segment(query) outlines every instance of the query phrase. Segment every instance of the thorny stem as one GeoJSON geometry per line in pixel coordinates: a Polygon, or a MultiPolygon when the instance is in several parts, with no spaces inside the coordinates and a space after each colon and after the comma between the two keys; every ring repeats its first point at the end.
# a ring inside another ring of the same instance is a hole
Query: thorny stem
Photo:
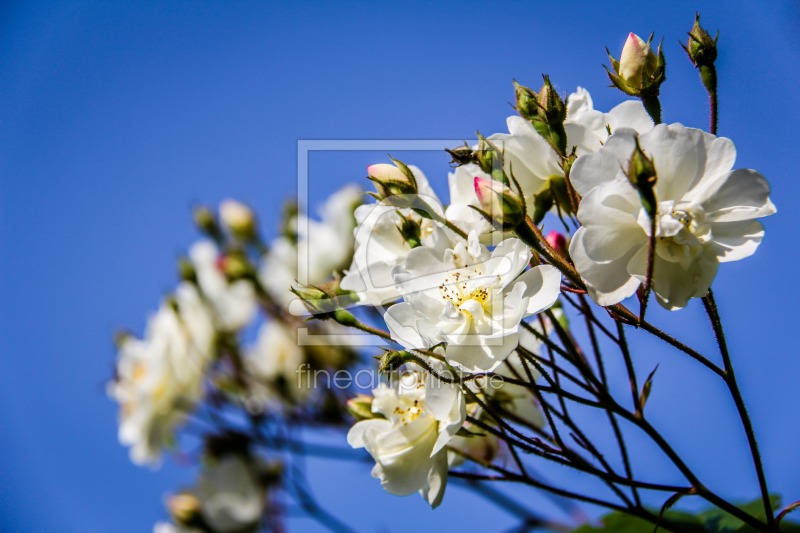
{"type": "Polygon", "coordinates": [[[735,376],[717,306],[711,288],[703,299],[704,306],[711,323],[723,361],[725,372],[723,378],[731,393],[744,429],[748,442],[753,462],[757,475],[763,503],[766,513],[768,526],[770,530],[774,529],[774,517],[765,475],[755,433],[735,376]]]}

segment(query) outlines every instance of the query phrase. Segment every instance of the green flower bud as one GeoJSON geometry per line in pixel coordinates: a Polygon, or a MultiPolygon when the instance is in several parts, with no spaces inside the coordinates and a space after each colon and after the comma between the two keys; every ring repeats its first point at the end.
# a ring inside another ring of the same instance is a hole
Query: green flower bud
{"type": "Polygon", "coordinates": [[[710,35],[705,29],[700,26],[700,14],[697,12],[694,24],[690,32],[688,32],[688,40],[686,46],[683,47],[690,59],[696,67],[713,65],[717,57],[717,48],[718,34],[712,39],[710,35]]]}
{"type": "Polygon", "coordinates": [[[419,222],[413,218],[404,216],[400,214],[401,222],[397,227],[406,244],[407,242],[412,249],[421,245],[421,227],[419,222]]]}
{"type": "Polygon", "coordinates": [[[521,85],[515,80],[513,82],[515,90],[516,110],[525,119],[530,120],[539,114],[539,96],[529,88],[521,85]]]}
{"type": "Polygon", "coordinates": [[[657,201],[655,195],[655,185],[657,181],[657,175],[653,160],[647,156],[641,148],[637,138],[635,148],[630,159],[626,175],[631,183],[639,193],[643,206],[646,212],[651,219],[656,216],[657,201]]]}
{"type": "Polygon", "coordinates": [[[197,206],[193,212],[193,216],[196,227],[203,233],[215,239],[220,238],[221,232],[217,220],[212,210],[205,206],[197,206]]]}

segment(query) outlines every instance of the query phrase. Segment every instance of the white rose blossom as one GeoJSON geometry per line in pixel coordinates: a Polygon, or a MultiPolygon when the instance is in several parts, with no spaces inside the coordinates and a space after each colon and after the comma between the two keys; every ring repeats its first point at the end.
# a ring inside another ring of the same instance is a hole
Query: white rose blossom
{"type": "MultiPolygon", "coordinates": [[[[507,123],[509,133],[500,133],[492,135],[487,139],[503,152],[504,170],[509,176],[513,174],[525,194],[525,198],[530,208],[534,205],[533,197],[548,188],[550,179],[564,177],[559,156],[546,140],[536,131],[530,122],[519,116],[508,116],[507,123]]],[[[567,100],[567,116],[564,125],[567,136],[567,147],[576,146],[578,156],[596,151],[608,137],[608,128],[612,131],[622,127],[631,128],[642,133],[652,129],[653,123],[640,101],[627,101],[620,104],[608,113],[603,113],[594,109],[591,97],[586,89],[578,88],[567,100]]]]}
{"type": "Polygon", "coordinates": [[[676,124],[662,125],[640,135],[629,129],[618,129],[597,153],[579,158],[573,167],[571,177],[573,185],[583,198],[577,215],[582,225],[575,234],[570,245],[570,254],[592,297],[601,305],[612,305],[633,294],[646,277],[650,221],[637,191],[625,175],[637,139],[643,151],[654,163],[657,176],[655,195],[657,202],[656,240],[653,289],[660,304],[671,311],[686,306],[690,298],[704,296],[708,290],[720,263],[741,259],[753,254],[763,237],[763,227],[756,219],[777,212],[769,197],[769,187],[764,177],[752,170],[732,170],[736,154],[734,146],[730,140],[676,124]]]}
{"type": "Polygon", "coordinates": [[[654,125],[640,100],[627,100],[614,107],[607,113],[595,110],[592,99],[588,91],[582,87],[578,87],[575,93],[570,94],[567,103],[567,117],[564,124],[568,139],[568,145],[577,147],[576,154],[579,156],[598,151],[613,132],[620,128],[631,128],[639,133],[644,133],[652,129],[654,125]]]}
{"type": "Polygon", "coordinates": [[[523,318],[542,311],[553,305],[560,292],[560,273],[552,265],[538,266],[525,270],[531,257],[530,248],[517,238],[506,239],[491,252],[479,243],[477,233],[472,231],[465,247],[463,241],[443,254],[437,254],[431,249],[419,247],[411,251],[403,264],[396,267],[394,276],[404,300],[388,309],[384,317],[393,339],[407,348],[430,348],[442,343],[446,344],[445,357],[449,363],[469,372],[488,372],[498,367],[518,344],[520,323],[523,318]]]}
{"type": "MultiPolygon", "coordinates": [[[[420,370],[405,372],[394,379],[391,387],[384,384],[373,390],[372,412],[382,417],[359,421],[350,430],[347,436],[348,443],[355,448],[365,448],[376,462],[372,472],[373,477],[380,479],[384,490],[396,495],[407,495],[418,491],[432,507],[438,506],[443,497],[447,480],[448,464],[446,446],[463,424],[466,416],[466,410],[463,394],[458,385],[444,383],[437,378],[420,370]]],[[[441,365],[433,365],[437,371],[441,370],[441,365]]]]}
{"type": "MultiPolygon", "coordinates": [[[[431,219],[425,218],[409,209],[400,209],[393,207],[390,199],[376,203],[360,205],[355,211],[356,224],[355,235],[355,247],[352,262],[341,282],[341,289],[357,292],[360,304],[378,306],[398,299],[400,295],[392,275],[392,269],[404,260],[412,248],[400,232],[399,228],[402,222],[401,215],[419,224],[420,230],[420,245],[444,251],[451,245],[448,235],[442,227],[431,219]]],[[[415,166],[408,166],[415,178],[419,193],[418,198],[438,214],[442,212],[441,204],[423,172],[415,166]]]]}
{"type": "Polygon", "coordinates": [[[120,418],[119,437],[121,443],[131,447],[130,453],[132,461],[138,464],[158,464],[162,450],[172,442],[175,429],[186,418],[186,414],[201,397],[203,390],[203,375],[213,355],[214,329],[211,314],[193,285],[184,282],[178,288],[173,301],[164,302],[158,311],[149,321],[144,339],[126,338],[120,348],[116,380],[109,385],[109,393],[120,405],[120,418]]]}

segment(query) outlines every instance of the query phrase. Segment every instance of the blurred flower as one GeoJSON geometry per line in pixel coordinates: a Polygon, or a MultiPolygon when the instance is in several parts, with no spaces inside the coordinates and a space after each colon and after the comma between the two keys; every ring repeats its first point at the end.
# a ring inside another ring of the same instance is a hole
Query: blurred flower
{"type": "Polygon", "coordinates": [[[763,236],[763,226],[754,219],[775,213],[775,208],[769,198],[769,187],[764,177],[752,170],[731,170],[735,160],[735,148],[730,140],[675,124],[661,125],[642,135],[627,129],[618,130],[598,152],[578,159],[572,169],[572,184],[583,197],[577,217],[583,225],[575,234],[570,245],[570,253],[593,298],[601,305],[614,304],[633,294],[646,277],[650,220],[637,190],[630,182],[626,170],[638,144],[655,166],[657,178],[653,190],[656,202],[656,242],[653,287],[660,305],[672,310],[684,307],[690,298],[706,295],[720,263],[741,259],[754,253],[763,236]]]}
{"type": "Polygon", "coordinates": [[[213,242],[204,240],[194,244],[188,253],[195,270],[197,279],[200,289],[209,302],[214,311],[215,322],[218,328],[224,331],[236,331],[246,326],[254,318],[258,305],[254,286],[252,282],[245,279],[229,280],[223,271],[223,263],[227,258],[223,257],[213,242]]]}
{"type": "Polygon", "coordinates": [[[194,492],[200,502],[200,511],[206,524],[216,533],[232,533],[239,532],[255,525],[261,517],[265,504],[265,488],[256,480],[257,465],[251,460],[237,454],[230,454],[214,460],[203,469],[194,492]]]}
{"type": "Polygon", "coordinates": [[[442,255],[426,248],[416,248],[409,253],[405,263],[395,270],[395,278],[404,301],[389,308],[384,317],[393,339],[407,348],[429,348],[441,343],[447,343],[445,355],[449,363],[470,372],[491,371],[500,364],[518,344],[520,322],[522,318],[549,308],[556,300],[560,291],[560,274],[553,266],[538,266],[525,271],[531,256],[529,248],[516,238],[506,239],[491,252],[479,243],[476,232],[471,232],[467,246],[460,242],[442,255]]]}
{"type": "Polygon", "coordinates": [[[235,235],[240,237],[247,238],[251,237],[255,234],[256,226],[255,216],[250,208],[246,205],[238,201],[231,199],[227,199],[222,201],[219,208],[220,218],[225,227],[235,235]]]}
{"type": "Polygon", "coordinates": [[[365,448],[375,460],[376,464],[372,471],[373,477],[380,479],[385,490],[395,495],[407,495],[418,491],[432,507],[438,506],[443,497],[446,484],[448,467],[446,445],[463,424],[466,414],[463,396],[458,386],[446,384],[421,371],[409,371],[396,378],[391,387],[384,384],[373,390],[372,412],[381,417],[358,421],[350,430],[347,437],[348,443],[355,448],[365,448]]]}
{"type": "Polygon", "coordinates": [[[294,214],[287,224],[292,227],[296,239],[285,236],[279,237],[272,242],[258,274],[261,283],[276,302],[288,309],[291,302],[297,299],[289,290],[299,282],[305,285],[318,284],[330,278],[333,274],[345,268],[352,257],[353,249],[353,230],[355,226],[354,209],[361,202],[362,190],[355,186],[346,186],[330,196],[321,209],[321,221],[316,221],[302,214],[294,214]]]}
{"type": "Polygon", "coordinates": [[[255,396],[254,400],[262,404],[277,396],[284,395],[293,400],[299,400],[309,393],[308,389],[302,386],[306,383],[298,373],[305,360],[304,350],[298,346],[297,328],[278,320],[270,320],[261,326],[256,342],[248,352],[244,361],[248,372],[255,380],[251,391],[255,396]]]}
{"type": "Polygon", "coordinates": [[[183,282],[178,288],[173,301],[164,302],[156,314],[149,320],[144,339],[126,338],[121,343],[117,366],[117,377],[109,386],[109,395],[120,404],[120,421],[119,436],[121,443],[131,447],[131,459],[138,464],[158,464],[162,450],[173,442],[175,430],[202,395],[202,380],[205,370],[213,355],[214,331],[211,315],[194,286],[183,282]]]}

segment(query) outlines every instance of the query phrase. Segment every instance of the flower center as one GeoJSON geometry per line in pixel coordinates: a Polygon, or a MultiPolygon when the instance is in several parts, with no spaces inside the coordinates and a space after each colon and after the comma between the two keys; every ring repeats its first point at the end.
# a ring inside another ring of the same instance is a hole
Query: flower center
{"type": "Polygon", "coordinates": [[[687,204],[677,205],[670,201],[659,203],[658,218],[656,228],[657,243],[656,252],[660,258],[673,263],[680,263],[684,268],[688,268],[691,264],[702,252],[704,244],[710,240],[711,236],[710,226],[705,222],[705,213],[698,206],[687,204]]]}
{"type": "Polygon", "coordinates": [[[406,425],[416,420],[425,413],[425,411],[419,399],[412,400],[408,398],[401,398],[401,404],[394,408],[393,413],[401,424],[406,425]]]}
{"type": "Polygon", "coordinates": [[[445,277],[444,281],[438,286],[442,298],[452,303],[455,308],[465,314],[471,315],[470,309],[474,304],[469,305],[470,302],[476,302],[480,308],[485,310],[490,300],[490,288],[485,277],[480,269],[474,268],[462,269],[449,272],[445,277]]]}

